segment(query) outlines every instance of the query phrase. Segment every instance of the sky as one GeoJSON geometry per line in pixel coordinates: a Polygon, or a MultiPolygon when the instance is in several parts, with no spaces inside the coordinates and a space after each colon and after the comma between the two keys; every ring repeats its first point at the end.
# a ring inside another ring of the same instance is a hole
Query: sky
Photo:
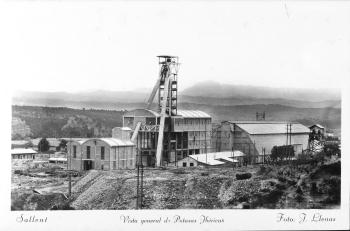
{"type": "Polygon", "coordinates": [[[346,78],[350,77],[350,3],[343,1],[336,2],[324,1],[265,1],[261,2],[217,1],[195,1],[145,2],[105,1],[49,2],[35,1],[9,4],[1,8],[0,19],[5,36],[1,36],[1,59],[3,76],[10,81],[10,87],[14,90],[47,91],[60,91],[75,92],[100,89],[105,90],[127,90],[152,88],[156,81],[158,73],[157,55],[175,55],[180,57],[179,88],[183,89],[201,81],[216,81],[221,83],[276,87],[309,88],[341,88],[346,78]]]}

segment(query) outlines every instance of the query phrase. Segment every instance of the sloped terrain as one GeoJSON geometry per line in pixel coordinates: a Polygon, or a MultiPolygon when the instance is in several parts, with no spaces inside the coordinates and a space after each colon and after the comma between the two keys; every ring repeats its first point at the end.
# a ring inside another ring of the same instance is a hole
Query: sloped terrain
{"type": "MultiPolygon", "coordinates": [[[[252,166],[245,168],[208,168],[185,168],[160,170],[154,169],[145,169],[144,180],[144,188],[143,209],[215,209],[264,208],[334,208],[340,205],[340,161],[337,162],[314,166],[309,165],[295,166],[270,166],[266,167],[252,166]],[[235,174],[247,172],[253,174],[249,179],[237,180],[235,174]]],[[[73,194],[71,206],[75,209],[135,209],[136,201],[136,189],[137,181],[135,171],[126,170],[109,172],[97,171],[91,171],[73,186],[73,194]]]]}

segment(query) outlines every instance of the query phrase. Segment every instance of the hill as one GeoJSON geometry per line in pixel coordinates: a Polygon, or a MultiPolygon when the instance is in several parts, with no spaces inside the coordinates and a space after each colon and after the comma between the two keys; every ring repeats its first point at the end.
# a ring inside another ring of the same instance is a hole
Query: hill
{"type": "MultiPolygon", "coordinates": [[[[179,103],[189,103],[232,106],[237,105],[274,104],[303,108],[316,108],[333,107],[340,108],[341,104],[340,92],[335,90],[323,89],[283,89],[264,87],[243,86],[235,85],[222,84],[214,82],[201,82],[179,92],[179,103]]],[[[132,91],[108,91],[104,90],[94,91],[87,91],[74,93],[62,92],[42,92],[20,91],[16,92],[13,96],[12,101],[14,105],[23,105],[61,107],[111,109],[115,110],[130,109],[134,106],[140,107],[140,105],[144,105],[148,98],[151,91],[143,89],[132,91]]]]}
{"type": "Polygon", "coordinates": [[[190,87],[185,89],[181,93],[181,95],[206,97],[223,98],[236,98],[241,99],[245,98],[268,99],[281,99],[305,101],[315,102],[331,100],[341,100],[341,94],[339,90],[331,89],[313,89],[311,85],[310,88],[277,88],[257,86],[223,84],[213,81],[205,81],[197,83],[190,87]]]}
{"type": "MultiPolygon", "coordinates": [[[[122,126],[122,116],[125,111],[94,109],[75,109],[63,107],[22,106],[12,106],[12,116],[17,117],[24,121],[30,127],[33,137],[89,137],[93,136],[98,137],[106,137],[111,136],[111,128],[118,126],[122,126]]],[[[192,110],[201,110],[209,113],[212,117],[214,122],[219,122],[225,120],[255,120],[256,112],[266,111],[266,120],[289,121],[297,121],[307,126],[315,123],[319,123],[334,131],[338,135],[340,134],[341,116],[341,109],[333,108],[299,108],[287,106],[271,104],[244,105],[232,106],[187,103],[180,103],[178,108],[192,110]]],[[[134,103],[128,104],[128,109],[144,107],[144,104],[134,103]]]]}
{"type": "Polygon", "coordinates": [[[28,106],[18,106],[14,105],[12,108],[12,117],[17,117],[22,119],[30,128],[32,133],[32,137],[36,138],[37,137],[107,137],[111,136],[111,128],[118,126],[122,126],[122,111],[103,110],[93,109],[76,109],[61,107],[50,107],[28,106]]]}

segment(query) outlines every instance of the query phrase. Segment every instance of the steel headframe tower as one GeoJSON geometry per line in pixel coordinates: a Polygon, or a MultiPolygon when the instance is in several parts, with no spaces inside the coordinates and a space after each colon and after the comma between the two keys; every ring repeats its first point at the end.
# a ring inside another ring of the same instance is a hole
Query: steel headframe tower
{"type": "Polygon", "coordinates": [[[147,104],[147,109],[150,109],[157,91],[158,93],[158,110],[160,113],[160,121],[158,133],[157,149],[156,156],[156,166],[161,166],[162,162],[163,143],[164,133],[165,118],[177,115],[177,80],[178,70],[179,64],[177,56],[157,56],[159,60],[160,71],[159,72],[159,77],[152,91],[147,104]]]}

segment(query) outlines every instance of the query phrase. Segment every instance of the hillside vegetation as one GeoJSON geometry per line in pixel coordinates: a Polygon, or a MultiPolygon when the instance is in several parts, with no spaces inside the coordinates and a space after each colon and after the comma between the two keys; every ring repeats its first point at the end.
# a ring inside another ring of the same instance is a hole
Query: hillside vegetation
{"type": "Polygon", "coordinates": [[[12,116],[20,118],[30,127],[32,133],[32,137],[100,137],[107,137],[111,136],[111,130],[113,127],[122,126],[122,112],[120,111],[90,109],[84,110],[59,107],[20,106],[12,106],[12,116]]]}
{"type": "MultiPolygon", "coordinates": [[[[89,137],[93,136],[98,137],[107,136],[111,136],[111,128],[118,126],[122,126],[122,119],[123,111],[112,110],[86,109],[76,109],[61,107],[22,106],[12,106],[12,113],[13,117],[18,117],[25,122],[29,126],[34,137],[89,137]]],[[[332,130],[338,135],[340,134],[341,120],[341,109],[337,108],[299,108],[287,106],[270,104],[246,105],[231,106],[188,103],[180,103],[178,108],[192,110],[201,110],[208,113],[212,116],[214,122],[218,122],[226,120],[255,120],[256,112],[266,111],[266,120],[289,121],[296,121],[308,126],[315,123],[321,124],[332,130]]],[[[129,104],[130,110],[133,108],[141,108],[145,105],[133,104],[129,104]]]]}

